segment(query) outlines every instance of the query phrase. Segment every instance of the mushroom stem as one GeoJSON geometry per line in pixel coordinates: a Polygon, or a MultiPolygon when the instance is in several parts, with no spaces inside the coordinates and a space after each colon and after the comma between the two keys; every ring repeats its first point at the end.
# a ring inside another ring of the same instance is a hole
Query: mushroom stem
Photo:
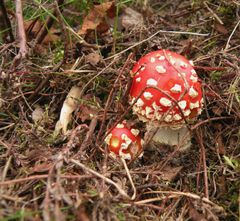
{"type": "Polygon", "coordinates": [[[145,136],[145,140],[148,144],[148,142],[153,142],[157,145],[160,144],[165,145],[174,146],[180,151],[184,151],[190,148],[191,144],[191,137],[189,129],[185,126],[184,126],[180,128],[173,128],[165,126],[159,127],[156,126],[151,124],[147,124],[147,132],[145,136]]]}

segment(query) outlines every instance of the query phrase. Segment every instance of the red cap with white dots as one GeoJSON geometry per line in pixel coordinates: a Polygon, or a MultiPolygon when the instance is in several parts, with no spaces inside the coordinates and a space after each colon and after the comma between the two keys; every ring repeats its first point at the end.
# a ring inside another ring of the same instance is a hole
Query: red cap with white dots
{"type": "Polygon", "coordinates": [[[184,120],[190,120],[195,118],[202,112],[203,102],[201,86],[196,73],[191,62],[181,55],[167,50],[159,50],[147,54],[136,63],[132,71],[133,78],[130,93],[130,103],[133,104],[133,112],[143,121],[148,122],[150,121],[156,124],[167,125],[174,127],[181,126],[184,122],[184,120]],[[141,93],[141,97],[137,98],[141,93]]]}

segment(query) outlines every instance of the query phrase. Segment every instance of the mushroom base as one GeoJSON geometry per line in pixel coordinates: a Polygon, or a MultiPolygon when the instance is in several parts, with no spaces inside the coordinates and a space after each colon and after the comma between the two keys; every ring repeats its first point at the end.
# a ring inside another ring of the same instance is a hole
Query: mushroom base
{"type": "Polygon", "coordinates": [[[147,125],[147,132],[145,138],[145,139],[148,143],[148,139],[151,138],[150,142],[154,142],[157,144],[162,144],[172,146],[180,151],[184,151],[190,148],[191,144],[191,139],[190,132],[186,126],[184,126],[180,128],[173,128],[162,126],[164,127],[157,127],[153,125],[147,125]]]}

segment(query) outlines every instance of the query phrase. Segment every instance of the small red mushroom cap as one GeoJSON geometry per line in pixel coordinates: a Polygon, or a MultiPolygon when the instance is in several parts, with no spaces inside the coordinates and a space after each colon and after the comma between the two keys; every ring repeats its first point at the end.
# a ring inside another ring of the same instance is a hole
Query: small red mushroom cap
{"type": "Polygon", "coordinates": [[[133,112],[138,115],[139,119],[143,121],[150,121],[159,125],[170,125],[173,127],[181,127],[185,120],[192,120],[198,116],[201,113],[203,105],[202,91],[200,82],[191,62],[181,55],[167,50],[159,50],[147,54],[138,61],[132,70],[133,77],[130,92],[130,103],[133,104],[133,112]],[[141,97],[137,98],[141,93],[141,97]]]}
{"type": "Polygon", "coordinates": [[[141,156],[143,151],[142,146],[143,140],[140,138],[138,129],[130,128],[129,129],[125,122],[117,124],[117,125],[108,135],[105,139],[106,144],[107,143],[110,154],[115,158],[118,156],[122,157],[124,159],[131,160],[135,158],[137,156],[141,156]]]}

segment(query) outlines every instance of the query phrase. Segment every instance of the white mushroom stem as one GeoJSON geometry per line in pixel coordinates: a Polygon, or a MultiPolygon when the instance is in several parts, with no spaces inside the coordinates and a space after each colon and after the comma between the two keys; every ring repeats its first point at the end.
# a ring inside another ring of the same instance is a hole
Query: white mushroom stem
{"type": "Polygon", "coordinates": [[[185,126],[183,126],[180,128],[173,128],[165,126],[158,127],[154,125],[150,124],[147,124],[147,132],[145,136],[145,139],[148,144],[149,140],[151,142],[155,142],[155,144],[163,144],[171,146],[175,146],[176,149],[179,149],[179,151],[184,151],[188,149],[191,145],[191,137],[189,129],[185,126]]]}

